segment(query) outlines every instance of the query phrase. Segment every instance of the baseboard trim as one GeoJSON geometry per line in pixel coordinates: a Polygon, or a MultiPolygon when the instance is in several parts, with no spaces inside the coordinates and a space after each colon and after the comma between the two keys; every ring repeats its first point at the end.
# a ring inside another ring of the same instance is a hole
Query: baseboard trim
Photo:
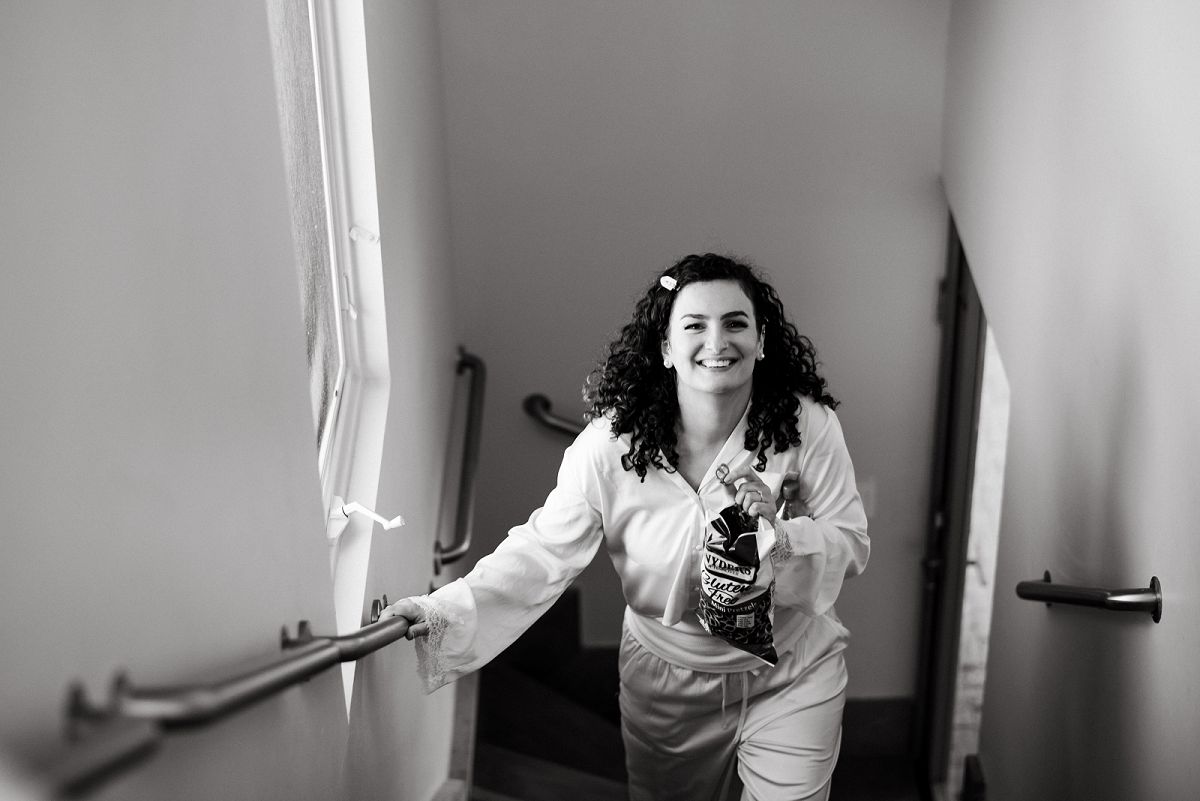
{"type": "Polygon", "coordinates": [[[473,779],[478,707],[479,672],[473,672],[455,681],[455,702],[448,776],[432,797],[430,801],[468,801],[473,779]]]}
{"type": "Polygon", "coordinates": [[[460,780],[469,788],[472,784],[476,745],[479,687],[480,676],[477,670],[464,676],[455,682],[455,705],[448,778],[460,780]]]}
{"type": "Polygon", "coordinates": [[[441,786],[431,799],[431,801],[469,801],[469,785],[461,780],[448,778],[441,786]]]}

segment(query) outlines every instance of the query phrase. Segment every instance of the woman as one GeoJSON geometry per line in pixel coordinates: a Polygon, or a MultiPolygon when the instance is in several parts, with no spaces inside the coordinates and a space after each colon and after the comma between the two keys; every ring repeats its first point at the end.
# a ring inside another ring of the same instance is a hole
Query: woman
{"type": "Polygon", "coordinates": [[[861,573],[869,554],[866,521],[831,395],[817,372],[814,348],[787,320],[776,292],[748,266],[722,255],[688,255],[656,279],[585,388],[591,422],[566,451],[555,488],[542,507],[466,576],[428,595],[396,602],[383,615],[407,617],[427,688],[432,689],[482,666],[511,643],[556,600],[605,542],[627,600],[620,656],[622,730],[632,799],[723,799],[740,780],[743,799],[826,799],[840,742],[846,671],[842,655],[848,635],[832,610],[844,577],[861,573]],[[752,595],[769,616],[733,615],[725,633],[719,592],[739,570],[747,577],[746,594],[724,598],[735,606],[752,595]],[[751,565],[714,573],[730,554],[733,519],[748,520],[751,565]],[[798,491],[796,501],[781,498],[785,477],[798,491]],[[767,638],[748,647],[738,636],[767,638]]]}

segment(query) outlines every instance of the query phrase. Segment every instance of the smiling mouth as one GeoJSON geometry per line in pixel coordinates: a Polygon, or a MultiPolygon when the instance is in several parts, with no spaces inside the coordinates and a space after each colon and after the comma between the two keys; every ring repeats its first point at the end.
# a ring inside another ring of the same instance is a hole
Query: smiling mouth
{"type": "Polygon", "coordinates": [[[710,369],[722,369],[730,366],[737,360],[730,358],[724,358],[720,359],[704,359],[699,361],[699,364],[703,367],[710,369]]]}

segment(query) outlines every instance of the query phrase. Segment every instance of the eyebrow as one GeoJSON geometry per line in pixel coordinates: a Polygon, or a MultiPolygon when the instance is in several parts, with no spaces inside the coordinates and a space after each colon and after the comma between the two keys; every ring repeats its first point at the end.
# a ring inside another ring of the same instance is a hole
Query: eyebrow
{"type": "MultiPolygon", "coordinates": [[[[726,314],[721,315],[721,319],[727,319],[735,317],[749,317],[747,312],[738,310],[725,313],[726,314]]],[[[708,319],[707,315],[691,313],[682,315],[683,318],[708,319]]]]}

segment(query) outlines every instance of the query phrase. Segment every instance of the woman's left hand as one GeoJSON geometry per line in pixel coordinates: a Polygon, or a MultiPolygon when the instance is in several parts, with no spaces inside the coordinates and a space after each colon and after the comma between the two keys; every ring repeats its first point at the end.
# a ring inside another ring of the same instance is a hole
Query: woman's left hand
{"type": "Polygon", "coordinates": [[[776,520],[776,501],[770,489],[748,462],[736,470],[729,472],[725,477],[723,483],[735,487],[735,501],[747,514],[764,519],[774,525],[776,520]]]}

